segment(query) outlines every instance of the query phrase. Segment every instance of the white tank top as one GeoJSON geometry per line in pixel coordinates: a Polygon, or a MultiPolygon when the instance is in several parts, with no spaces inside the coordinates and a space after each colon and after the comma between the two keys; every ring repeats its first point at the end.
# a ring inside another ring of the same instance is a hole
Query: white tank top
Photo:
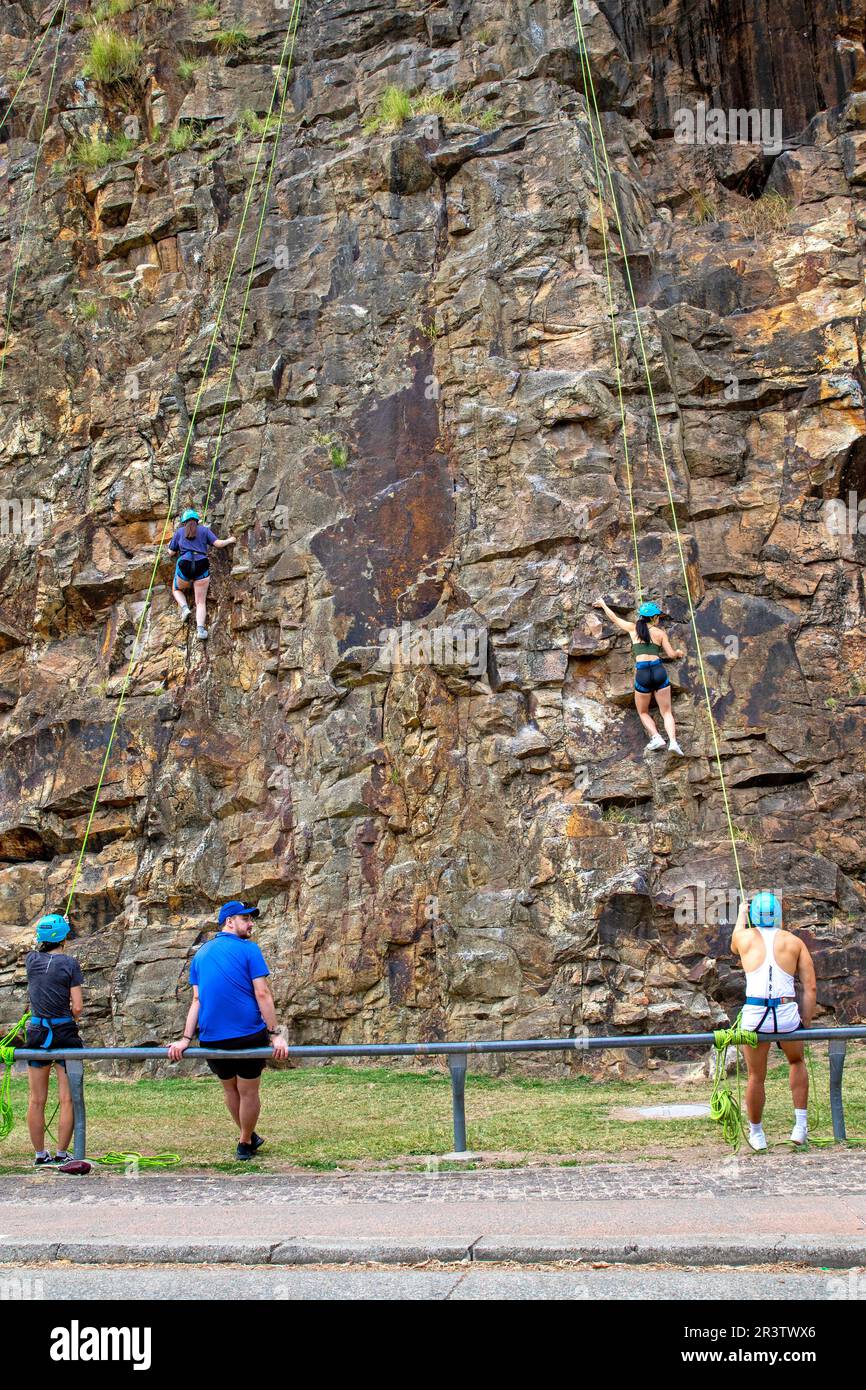
{"type": "Polygon", "coordinates": [[[774,945],[778,928],[765,928],[759,927],[754,929],[760,932],[765,948],[765,957],[761,965],[746,974],[746,996],[766,999],[777,999],[795,996],[795,984],[794,977],[780,966],[776,959],[774,945]]]}

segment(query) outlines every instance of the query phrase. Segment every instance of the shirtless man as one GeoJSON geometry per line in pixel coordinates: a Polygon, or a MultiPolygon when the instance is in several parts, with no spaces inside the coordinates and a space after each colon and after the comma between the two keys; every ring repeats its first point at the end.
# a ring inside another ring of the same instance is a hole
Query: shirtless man
{"type": "MultiPolygon", "coordinates": [[[[746,998],[740,1021],[741,1029],[761,1033],[784,1033],[810,1026],[816,1003],[816,975],[809,951],[797,937],[782,927],[782,907],[773,893],[763,892],[754,897],[748,909],[745,901],[741,904],[731,943],[732,951],[739,956],[746,974],[746,998]],[[799,979],[802,991],[802,1016],[795,995],[795,977],[799,979]]],[[[770,1042],[759,1042],[755,1048],[745,1047],[748,1076],[746,1104],[750,1125],[749,1144],[757,1152],[766,1151],[767,1143],[762,1124],[765,1095],[765,1083],[770,1042]]],[[[808,1071],[805,1063],[803,1042],[779,1042],[789,1064],[789,1078],[794,1107],[795,1122],[790,1141],[799,1145],[807,1142],[808,1071]]]]}

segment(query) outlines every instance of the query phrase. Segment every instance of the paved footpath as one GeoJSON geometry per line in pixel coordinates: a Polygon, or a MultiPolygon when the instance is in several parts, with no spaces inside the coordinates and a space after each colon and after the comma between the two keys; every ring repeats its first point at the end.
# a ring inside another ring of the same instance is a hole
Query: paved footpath
{"type": "Polygon", "coordinates": [[[145,1171],[134,1177],[96,1170],[83,1179],[45,1171],[0,1179],[0,1261],[7,1264],[65,1259],[77,1263],[177,1263],[307,1264],[372,1261],[411,1264],[425,1260],[550,1261],[565,1259],[700,1265],[786,1263],[845,1268],[866,1264],[866,1154],[853,1150],[814,1150],[799,1154],[782,1148],[769,1155],[641,1163],[586,1163],[579,1167],[372,1174],[162,1173],[145,1171]]]}

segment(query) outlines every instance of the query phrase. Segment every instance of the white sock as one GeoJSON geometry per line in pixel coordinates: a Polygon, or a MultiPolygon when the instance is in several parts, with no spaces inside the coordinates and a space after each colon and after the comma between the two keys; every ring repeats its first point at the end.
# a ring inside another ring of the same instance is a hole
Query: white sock
{"type": "Polygon", "coordinates": [[[763,1137],[763,1126],[761,1121],[755,1123],[749,1122],[750,1128],[750,1133],[752,1137],[763,1137]]]}
{"type": "Polygon", "coordinates": [[[795,1118],[795,1127],[804,1130],[808,1130],[808,1113],[807,1109],[801,1109],[795,1108],[794,1112],[795,1118]]]}

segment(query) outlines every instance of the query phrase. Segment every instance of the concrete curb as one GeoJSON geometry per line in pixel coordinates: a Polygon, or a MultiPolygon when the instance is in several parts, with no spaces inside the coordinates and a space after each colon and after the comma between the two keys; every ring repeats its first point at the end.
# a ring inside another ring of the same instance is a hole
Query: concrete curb
{"type": "Polygon", "coordinates": [[[288,1265],[377,1263],[415,1265],[433,1260],[445,1263],[478,1262],[552,1263],[558,1261],[639,1265],[662,1264],[685,1266],[791,1264],[836,1268],[866,1265],[866,1237],[757,1237],[748,1244],[738,1237],[715,1236],[676,1238],[557,1240],[542,1238],[513,1239],[475,1236],[462,1240],[416,1240],[377,1238],[326,1240],[295,1237],[278,1241],[238,1240],[171,1240],[147,1241],[99,1239],[72,1241],[17,1239],[0,1243],[0,1263],[7,1265],[44,1264],[63,1261],[80,1264],[197,1264],[288,1265]]]}

